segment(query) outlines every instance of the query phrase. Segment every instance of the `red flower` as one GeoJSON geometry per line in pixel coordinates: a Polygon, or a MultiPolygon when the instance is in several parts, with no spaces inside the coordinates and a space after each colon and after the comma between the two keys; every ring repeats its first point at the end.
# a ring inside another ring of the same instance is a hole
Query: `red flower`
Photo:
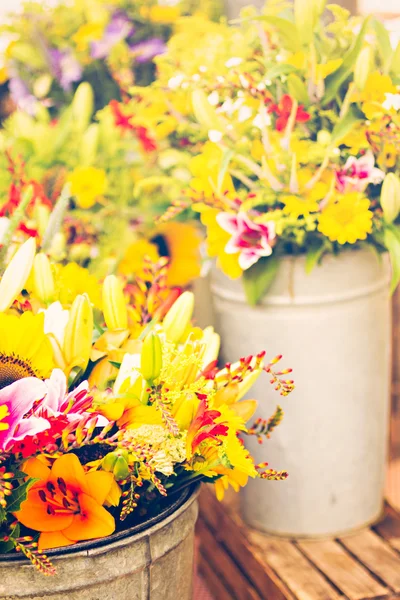
{"type": "Polygon", "coordinates": [[[196,448],[206,439],[212,439],[219,444],[221,441],[218,436],[226,436],[228,431],[228,427],[222,423],[216,423],[216,419],[220,418],[221,414],[218,410],[212,410],[208,408],[207,400],[207,396],[202,394],[198,394],[200,402],[197,412],[188,430],[186,444],[188,456],[192,456],[195,452],[196,448]]]}
{"type": "MultiPolygon", "coordinates": [[[[283,131],[286,127],[292,110],[293,104],[293,100],[289,94],[283,95],[278,104],[271,104],[267,112],[273,113],[277,115],[276,126],[276,131],[283,131]]],[[[306,122],[310,120],[310,114],[305,111],[303,105],[299,105],[297,109],[295,121],[301,123],[306,122]]]]}
{"type": "Polygon", "coordinates": [[[116,127],[126,131],[132,131],[137,137],[142,146],[144,151],[148,153],[158,149],[155,140],[149,136],[147,129],[143,126],[136,125],[130,121],[134,115],[127,115],[122,112],[120,105],[116,100],[112,100],[109,105],[111,109],[114,119],[114,123],[116,127]]]}

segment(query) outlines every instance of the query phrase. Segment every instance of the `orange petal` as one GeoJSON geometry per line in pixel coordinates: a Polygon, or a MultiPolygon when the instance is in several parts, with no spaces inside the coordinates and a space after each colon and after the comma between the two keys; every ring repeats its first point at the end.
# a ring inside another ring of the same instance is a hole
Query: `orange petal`
{"type": "Polygon", "coordinates": [[[42,501],[39,495],[39,491],[47,492],[43,485],[40,489],[32,488],[28,493],[28,497],[21,505],[21,509],[15,513],[16,518],[25,526],[34,530],[44,532],[55,532],[66,528],[73,522],[73,513],[48,515],[47,510],[47,503],[42,501]]]}
{"type": "Polygon", "coordinates": [[[24,462],[21,468],[22,471],[32,478],[40,479],[42,482],[47,480],[50,474],[50,469],[41,461],[37,458],[33,457],[24,462]]]}
{"type": "Polygon", "coordinates": [[[64,535],[70,539],[78,541],[105,537],[112,534],[115,530],[115,521],[111,514],[104,508],[97,503],[92,497],[85,494],[80,494],[79,501],[81,513],[73,517],[73,521],[71,525],[63,530],[64,535]]]}
{"type": "Polygon", "coordinates": [[[55,532],[50,532],[42,533],[39,537],[38,543],[38,547],[39,551],[42,551],[54,548],[57,548],[74,544],[76,542],[68,539],[62,532],[59,531],[55,532]]]}
{"type": "Polygon", "coordinates": [[[51,470],[51,479],[57,480],[58,478],[62,478],[68,485],[73,486],[87,493],[87,487],[85,477],[85,472],[78,458],[75,454],[67,454],[62,456],[55,461],[51,470]]]}
{"type": "Polygon", "coordinates": [[[89,495],[93,498],[102,506],[111,489],[112,485],[114,481],[114,477],[112,473],[104,471],[92,471],[86,474],[86,481],[88,488],[89,495]]]}

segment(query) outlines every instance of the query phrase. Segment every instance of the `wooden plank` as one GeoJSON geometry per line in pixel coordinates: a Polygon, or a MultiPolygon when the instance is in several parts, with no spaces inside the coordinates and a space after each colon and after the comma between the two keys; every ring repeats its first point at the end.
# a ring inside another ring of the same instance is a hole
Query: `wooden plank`
{"type": "Polygon", "coordinates": [[[199,556],[199,564],[198,566],[200,575],[203,577],[211,594],[212,594],[215,599],[220,600],[234,600],[231,591],[227,588],[225,584],[220,577],[215,571],[208,563],[206,559],[200,551],[199,556]]]}
{"type": "Polygon", "coordinates": [[[346,547],[353,555],[373,573],[395,592],[400,592],[400,557],[382,538],[372,531],[367,529],[355,534],[340,538],[340,543],[346,547]]]}
{"type": "Polygon", "coordinates": [[[298,541],[297,545],[312,561],[334,584],[346,596],[351,600],[361,600],[368,599],[380,596],[388,595],[390,591],[371,576],[369,572],[352,557],[336,542],[332,540],[324,541],[298,541]]]}
{"type": "Polygon", "coordinates": [[[204,487],[199,497],[200,517],[205,521],[215,537],[240,567],[247,577],[251,581],[261,597],[270,600],[292,600],[293,596],[284,584],[275,573],[270,565],[255,555],[250,541],[248,537],[248,531],[235,511],[231,511],[230,504],[221,503],[217,501],[214,494],[208,489],[204,487]]]}
{"type": "Polygon", "coordinates": [[[219,545],[214,536],[201,518],[196,528],[200,541],[200,550],[202,554],[207,556],[207,561],[210,567],[216,571],[227,584],[231,584],[235,600],[261,600],[260,595],[256,592],[251,583],[245,576],[237,565],[227,553],[219,545]]]}
{"type": "Polygon", "coordinates": [[[340,596],[334,588],[330,585],[326,579],[303,555],[295,546],[292,542],[270,537],[252,530],[249,536],[254,548],[254,552],[259,553],[263,561],[268,562],[298,600],[337,600],[340,596]]]}
{"type": "Polygon", "coordinates": [[[374,527],[375,531],[391,545],[395,549],[400,552],[400,518],[398,513],[391,506],[387,504],[385,508],[385,515],[383,519],[379,524],[374,527]]]}

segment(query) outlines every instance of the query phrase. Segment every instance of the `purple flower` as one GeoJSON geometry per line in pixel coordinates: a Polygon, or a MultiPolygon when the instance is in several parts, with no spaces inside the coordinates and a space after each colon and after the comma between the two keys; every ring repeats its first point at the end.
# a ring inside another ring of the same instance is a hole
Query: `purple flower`
{"type": "Polygon", "coordinates": [[[80,80],[82,76],[82,67],[76,58],[75,58],[70,50],[66,50],[50,49],[49,53],[52,71],[60,86],[66,91],[70,91],[72,83],[80,80]]]}
{"type": "Polygon", "coordinates": [[[271,221],[265,224],[258,224],[253,222],[246,213],[240,212],[236,215],[231,213],[224,212],[217,214],[217,221],[221,228],[232,235],[225,248],[226,254],[234,254],[239,253],[239,266],[244,270],[248,269],[262,257],[270,256],[272,253],[271,241],[276,237],[275,230],[275,223],[271,221]]]}
{"type": "Polygon", "coordinates": [[[10,93],[13,100],[20,109],[31,115],[35,114],[37,106],[37,100],[35,96],[31,94],[27,86],[23,80],[20,77],[14,76],[10,79],[9,87],[10,93]]]}
{"type": "Polygon", "coordinates": [[[165,53],[167,49],[166,45],[162,39],[158,38],[152,38],[130,45],[131,52],[133,53],[135,59],[138,63],[142,63],[147,62],[151,60],[156,56],[165,53]]]}
{"type": "Polygon", "coordinates": [[[98,41],[92,42],[91,47],[91,55],[93,59],[103,59],[107,57],[114,46],[134,33],[134,28],[127,15],[123,12],[115,12],[105,30],[103,38],[98,41]]]}

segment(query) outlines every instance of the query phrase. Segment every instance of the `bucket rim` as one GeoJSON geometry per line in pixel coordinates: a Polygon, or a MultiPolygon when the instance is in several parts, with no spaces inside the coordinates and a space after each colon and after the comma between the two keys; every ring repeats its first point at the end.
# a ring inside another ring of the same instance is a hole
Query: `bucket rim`
{"type": "MultiPolygon", "coordinates": [[[[45,553],[49,558],[68,558],[68,556],[76,554],[80,552],[88,552],[92,550],[103,548],[139,534],[145,534],[164,521],[171,520],[172,517],[187,505],[191,504],[195,500],[200,488],[200,483],[194,483],[181,491],[176,499],[158,514],[138,524],[118,532],[114,533],[107,537],[79,542],[70,546],[46,550],[45,553]]],[[[30,561],[23,555],[15,553],[0,553],[0,563],[15,563],[28,564],[30,561]]]]}

